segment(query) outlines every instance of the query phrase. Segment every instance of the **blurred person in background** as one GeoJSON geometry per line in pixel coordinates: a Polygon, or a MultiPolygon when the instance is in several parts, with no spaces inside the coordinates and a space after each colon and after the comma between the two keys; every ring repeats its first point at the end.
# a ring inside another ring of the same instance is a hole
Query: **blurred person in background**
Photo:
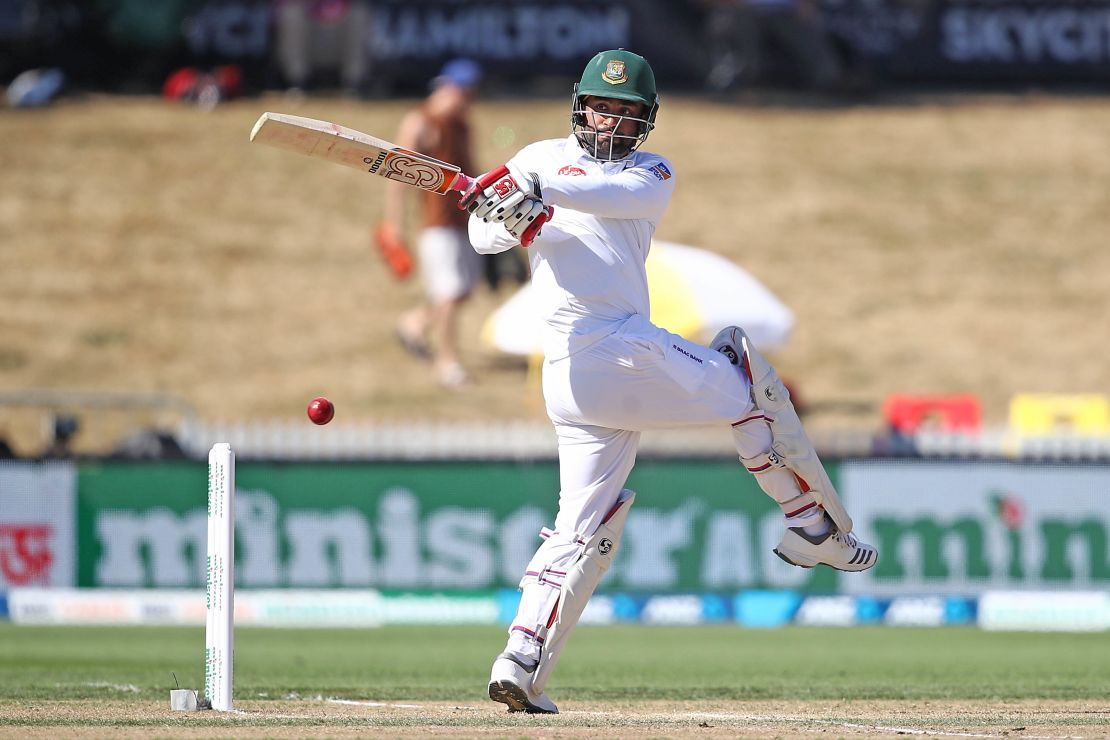
{"type": "Polygon", "coordinates": [[[543,318],[543,395],[558,441],[560,481],[559,507],[553,528],[540,531],[544,540],[528,564],[520,584],[521,596],[505,648],[493,663],[487,692],[511,711],[554,713],[559,711],[544,690],[559,655],[616,552],[635,493],[625,488],[643,430],[711,422],[731,431],[737,455],[763,491],[781,507],[785,532],[773,552],[790,564],[807,568],[820,564],[847,571],[865,570],[877,563],[877,551],[851,535],[852,524],[806,436],[779,376],[737,326],[724,329],[706,348],[652,324],[645,264],[656,228],[671,199],[677,177],[667,158],[638,149],[654,128],[659,105],[653,70],[644,58],[624,49],[598,53],[587,65],[573,93],[569,137],[530,144],[502,166],[476,179],[459,203],[470,212],[469,235],[476,251],[491,254],[527,245],[536,300],[543,318]]]}
{"type": "Polygon", "coordinates": [[[359,95],[365,90],[370,66],[367,48],[371,24],[371,10],[366,0],[275,0],[276,51],[279,67],[290,92],[302,93],[319,81],[319,74],[324,71],[337,71],[340,85],[346,94],[359,95]]]}
{"type": "Polygon", "coordinates": [[[739,87],[766,83],[774,64],[773,51],[779,51],[788,65],[787,75],[810,90],[829,92],[840,89],[844,76],[844,64],[822,24],[818,0],[700,0],[707,8],[705,31],[710,67],[706,83],[710,89],[721,92],[739,87]]]}
{"type": "MultiPolygon", "coordinates": [[[[456,207],[457,198],[452,195],[442,196],[391,182],[387,185],[384,218],[377,228],[374,240],[397,278],[406,278],[412,266],[404,236],[407,198],[419,198],[421,225],[417,243],[417,259],[426,299],[419,305],[401,315],[396,326],[397,335],[405,348],[417,356],[432,360],[438,383],[449,388],[459,388],[467,382],[467,374],[460,358],[458,337],[460,312],[482,272],[481,258],[471,247],[466,230],[467,216],[456,207]]],[[[480,66],[469,58],[448,61],[432,83],[432,90],[423,103],[403,117],[396,141],[398,145],[460,166],[463,172],[472,172],[473,162],[469,118],[470,107],[477,94],[482,75],[480,66]]]]}

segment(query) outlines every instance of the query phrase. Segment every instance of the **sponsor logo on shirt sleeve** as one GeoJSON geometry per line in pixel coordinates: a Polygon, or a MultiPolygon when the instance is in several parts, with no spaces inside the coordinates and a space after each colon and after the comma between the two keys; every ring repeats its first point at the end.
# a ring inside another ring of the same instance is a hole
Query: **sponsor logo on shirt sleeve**
{"type": "Polygon", "coordinates": [[[583,176],[587,173],[582,169],[576,166],[570,165],[565,165],[558,172],[559,175],[576,176],[583,176]]]}
{"type": "Polygon", "coordinates": [[[663,163],[658,163],[658,164],[650,168],[651,171],[659,181],[665,181],[671,178],[672,174],[668,167],[663,163]]]}

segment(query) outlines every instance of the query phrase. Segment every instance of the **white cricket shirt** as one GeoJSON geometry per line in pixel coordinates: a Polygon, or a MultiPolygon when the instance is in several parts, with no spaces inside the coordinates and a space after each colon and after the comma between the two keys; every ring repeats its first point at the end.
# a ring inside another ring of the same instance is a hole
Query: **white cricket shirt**
{"type": "MultiPolygon", "coordinates": [[[[570,356],[617,330],[623,322],[635,314],[651,319],[645,263],[654,231],[672,196],[675,181],[673,168],[662,155],[639,151],[618,162],[600,162],[587,154],[572,134],[567,138],[537,142],[524,148],[507,163],[516,171],[538,173],[544,202],[555,207],[554,216],[528,249],[532,278],[545,326],[543,344],[546,359],[555,360],[570,356]]],[[[469,221],[469,237],[476,251],[485,255],[506,251],[519,243],[500,223],[486,223],[472,216],[469,221]]]]}

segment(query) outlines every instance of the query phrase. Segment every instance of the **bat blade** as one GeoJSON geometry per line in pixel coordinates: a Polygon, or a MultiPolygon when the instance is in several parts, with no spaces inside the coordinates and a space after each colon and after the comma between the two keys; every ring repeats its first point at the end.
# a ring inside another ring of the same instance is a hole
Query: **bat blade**
{"type": "Polygon", "coordinates": [[[437,193],[442,195],[452,190],[463,191],[470,185],[470,178],[461,172],[460,167],[423,154],[405,149],[385,140],[334,123],[293,115],[267,112],[262,114],[252,129],[250,141],[317,158],[437,193]]]}

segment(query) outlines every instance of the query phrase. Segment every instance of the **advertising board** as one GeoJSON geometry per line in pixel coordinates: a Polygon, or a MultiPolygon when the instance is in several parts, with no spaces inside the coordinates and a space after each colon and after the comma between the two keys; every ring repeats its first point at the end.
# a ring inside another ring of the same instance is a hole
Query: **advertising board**
{"type": "MultiPolygon", "coordinates": [[[[463,590],[514,588],[539,541],[539,530],[553,522],[559,480],[554,463],[472,463],[276,464],[243,462],[237,466],[236,541],[236,588],[313,588],[374,587],[384,589],[463,590]]],[[[754,587],[829,591],[837,588],[837,574],[826,569],[804,570],[787,566],[770,552],[781,534],[781,512],[737,462],[695,463],[646,461],[637,466],[628,484],[638,492],[637,505],[630,514],[618,559],[602,584],[603,588],[648,592],[727,590],[754,587]]],[[[204,583],[206,548],[205,471],[203,466],[177,463],[105,464],[81,466],[78,504],[79,586],[196,588],[204,583]]]]}
{"type": "Polygon", "coordinates": [[[976,594],[988,590],[1104,590],[1110,587],[1110,504],[1110,467],[1021,463],[962,463],[874,461],[845,463],[841,468],[841,486],[857,521],[882,553],[877,567],[841,582],[845,592],[880,595],[917,594],[976,594]]]}

